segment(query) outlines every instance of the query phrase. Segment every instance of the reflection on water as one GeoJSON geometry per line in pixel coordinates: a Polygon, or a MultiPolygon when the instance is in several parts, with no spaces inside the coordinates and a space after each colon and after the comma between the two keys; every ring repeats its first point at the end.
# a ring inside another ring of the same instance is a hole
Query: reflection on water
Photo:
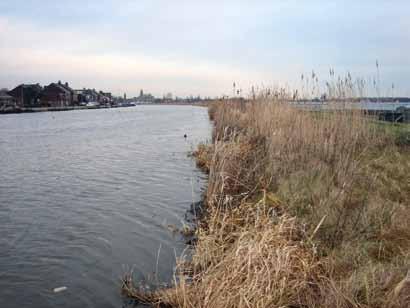
{"type": "Polygon", "coordinates": [[[183,106],[139,106],[128,108],[31,114],[5,115],[0,116],[0,307],[120,307],[124,304],[119,292],[119,279],[126,265],[134,269],[135,280],[153,276],[160,246],[157,277],[161,281],[171,280],[175,258],[185,249],[183,240],[166,229],[167,224],[180,225],[191,203],[198,200],[205,180],[186,153],[196,144],[209,138],[210,128],[206,108],[183,106]],[[51,290],[65,285],[68,290],[55,294],[51,290]]]}

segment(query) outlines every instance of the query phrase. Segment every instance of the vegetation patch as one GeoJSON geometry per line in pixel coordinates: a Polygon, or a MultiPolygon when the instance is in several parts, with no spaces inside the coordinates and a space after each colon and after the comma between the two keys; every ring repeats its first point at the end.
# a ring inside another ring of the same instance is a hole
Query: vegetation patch
{"type": "Polygon", "coordinates": [[[296,108],[280,93],[249,101],[223,101],[209,105],[209,112],[214,122],[213,145],[201,145],[195,155],[199,166],[209,173],[209,181],[205,199],[206,211],[198,225],[192,258],[179,262],[172,288],[148,292],[135,287],[129,279],[124,282],[124,289],[127,295],[158,307],[341,307],[410,308],[410,159],[406,127],[392,124],[379,124],[358,110],[341,110],[319,114],[296,108]]]}

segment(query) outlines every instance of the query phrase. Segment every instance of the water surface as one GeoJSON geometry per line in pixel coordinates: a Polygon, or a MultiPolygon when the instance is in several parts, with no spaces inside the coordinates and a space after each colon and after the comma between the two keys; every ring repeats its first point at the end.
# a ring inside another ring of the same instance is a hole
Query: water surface
{"type": "Polygon", "coordinates": [[[167,225],[181,225],[192,202],[198,201],[205,179],[187,154],[196,144],[209,138],[210,128],[206,108],[186,106],[139,106],[128,108],[6,115],[0,117],[0,307],[123,307],[126,302],[119,294],[119,279],[127,268],[133,268],[135,279],[153,278],[163,282],[170,281],[175,261],[185,247],[183,239],[167,229],[167,225]],[[55,294],[51,289],[66,285],[67,291],[55,294]],[[189,135],[185,141],[183,134],[189,135]]]}
{"type": "Polygon", "coordinates": [[[360,102],[353,102],[355,103],[347,102],[334,102],[336,103],[328,102],[308,102],[296,103],[295,106],[311,109],[353,109],[373,111],[394,111],[402,107],[406,108],[410,108],[410,103],[402,102],[403,103],[398,102],[392,103],[394,102],[367,102],[364,101],[360,102]]]}

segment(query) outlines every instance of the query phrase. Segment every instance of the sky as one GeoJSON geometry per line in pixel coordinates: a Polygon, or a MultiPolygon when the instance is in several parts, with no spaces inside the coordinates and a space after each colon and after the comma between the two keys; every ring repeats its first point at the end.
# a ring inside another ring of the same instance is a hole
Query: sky
{"type": "Polygon", "coordinates": [[[0,87],[12,88],[21,83],[37,83],[46,84],[60,80],[76,88],[89,87],[131,96],[138,95],[141,88],[157,96],[170,92],[179,96],[197,95],[213,97],[232,93],[233,82],[246,93],[253,85],[259,88],[273,86],[299,87],[301,74],[315,70],[323,84],[328,77],[329,68],[333,68],[337,74],[344,75],[349,71],[354,76],[369,80],[376,76],[376,59],[379,63],[382,93],[388,95],[394,83],[394,95],[410,96],[410,0],[404,0],[302,0],[218,0],[80,0],[0,0],[0,87]]]}

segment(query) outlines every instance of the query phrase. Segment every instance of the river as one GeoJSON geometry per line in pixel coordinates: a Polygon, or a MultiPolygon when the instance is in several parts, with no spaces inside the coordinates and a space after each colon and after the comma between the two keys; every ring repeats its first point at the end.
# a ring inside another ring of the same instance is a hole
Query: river
{"type": "Polygon", "coordinates": [[[195,162],[187,155],[197,144],[210,138],[211,129],[206,108],[187,106],[138,106],[126,108],[4,115],[0,117],[0,307],[129,307],[129,302],[120,295],[120,278],[127,270],[133,270],[135,280],[157,280],[163,282],[171,282],[175,260],[187,246],[180,235],[170,232],[168,225],[181,226],[191,203],[199,200],[206,181],[205,177],[195,166],[195,162]],[[67,290],[55,294],[52,289],[65,286],[67,290]]]}

